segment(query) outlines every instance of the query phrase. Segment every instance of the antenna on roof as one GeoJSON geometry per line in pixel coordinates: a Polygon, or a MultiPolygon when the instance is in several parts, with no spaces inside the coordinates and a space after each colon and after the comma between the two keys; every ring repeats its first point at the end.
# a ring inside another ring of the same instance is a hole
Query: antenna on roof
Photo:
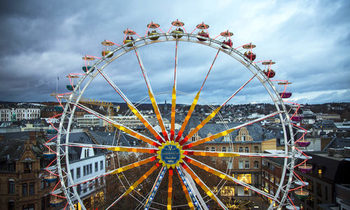
{"type": "Polygon", "coordinates": [[[59,76],[57,75],[56,89],[56,93],[58,93],[59,81],[59,76]]]}

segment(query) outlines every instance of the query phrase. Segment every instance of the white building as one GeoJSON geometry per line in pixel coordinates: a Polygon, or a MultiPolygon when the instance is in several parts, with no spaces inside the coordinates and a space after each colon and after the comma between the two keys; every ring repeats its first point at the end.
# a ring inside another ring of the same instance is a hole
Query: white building
{"type": "Polygon", "coordinates": [[[101,154],[95,156],[93,148],[81,148],[80,160],[74,162],[70,164],[70,170],[71,174],[74,184],[81,183],[76,186],[77,191],[81,198],[83,199],[89,196],[94,193],[97,193],[101,188],[105,186],[105,180],[104,176],[90,181],[84,182],[94,178],[100,176],[105,173],[105,155],[101,154]]]}
{"type": "Polygon", "coordinates": [[[100,119],[94,115],[90,114],[85,114],[84,116],[75,118],[75,121],[79,127],[102,127],[103,125],[103,121],[104,120],[100,119]]]}
{"type": "Polygon", "coordinates": [[[22,120],[26,120],[39,119],[40,117],[40,108],[36,107],[19,107],[17,108],[4,108],[0,109],[0,121],[10,121],[15,120],[17,121],[22,120]]]}

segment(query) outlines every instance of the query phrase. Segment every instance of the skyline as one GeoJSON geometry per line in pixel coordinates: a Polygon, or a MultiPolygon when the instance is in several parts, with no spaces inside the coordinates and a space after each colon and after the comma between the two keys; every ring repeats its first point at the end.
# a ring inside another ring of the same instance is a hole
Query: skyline
{"type": "MultiPolygon", "coordinates": [[[[159,23],[162,29],[167,31],[172,21],[178,19],[184,22],[186,30],[190,32],[197,24],[204,22],[210,25],[209,32],[215,36],[221,32],[228,29],[234,33],[233,39],[234,47],[251,42],[258,46],[254,51],[257,55],[257,60],[271,59],[277,62],[273,68],[276,72],[276,79],[286,79],[293,83],[290,87],[293,93],[292,100],[302,103],[350,102],[350,79],[349,62],[350,54],[347,49],[350,44],[349,17],[350,1],[298,1],[288,2],[272,1],[241,3],[226,1],[221,1],[214,7],[205,3],[199,4],[182,1],[181,6],[174,6],[167,10],[166,4],[159,4],[154,1],[146,3],[131,0],[132,12],[122,2],[104,1],[85,4],[81,1],[57,3],[58,2],[20,1],[21,3],[1,2],[1,23],[4,32],[0,44],[1,48],[0,93],[1,101],[54,101],[50,94],[55,91],[57,77],[61,78],[59,90],[64,90],[63,78],[69,73],[81,73],[82,57],[86,54],[100,56],[102,48],[101,41],[108,39],[121,45],[123,37],[122,31],[129,27],[143,36],[146,31],[146,25],[152,21],[159,23]]],[[[200,77],[204,77],[216,51],[206,51],[196,48],[181,46],[179,54],[179,90],[192,94],[198,89],[198,85],[191,84],[191,78],[197,78],[188,72],[196,72],[203,68],[200,77]],[[194,68],[191,64],[193,55],[197,55],[199,65],[194,68]],[[206,62],[205,55],[212,59],[206,62]],[[181,71],[186,73],[181,75],[181,71]]],[[[220,87],[220,82],[230,75],[234,78],[235,74],[224,68],[230,62],[224,57],[219,57],[213,71],[219,72],[208,80],[208,87],[203,94],[207,99],[206,103],[219,103],[232,91],[230,84],[234,84],[232,88],[242,84],[246,79],[227,81],[225,87],[220,87]]],[[[122,60],[114,67],[118,70],[112,79],[125,88],[131,99],[139,100],[146,89],[142,83],[133,81],[134,73],[125,73],[119,69],[137,69],[136,61],[122,60]]],[[[150,48],[154,51],[141,50],[146,68],[150,70],[150,79],[156,93],[167,90],[171,83],[165,84],[164,79],[170,76],[161,74],[162,69],[171,69],[175,65],[167,60],[155,65],[146,65],[148,59],[155,55],[161,57],[162,55],[153,53],[163,49],[150,48]]],[[[120,102],[111,92],[106,93],[104,86],[96,86],[90,93],[91,98],[120,102]]],[[[233,103],[238,103],[248,96],[252,98],[250,102],[259,102],[259,96],[253,88],[248,87],[233,103]]],[[[173,61],[173,49],[166,54],[173,61]]],[[[160,97],[157,101],[162,102],[164,98],[160,97]]],[[[198,82],[203,80],[198,78],[198,82]]]]}

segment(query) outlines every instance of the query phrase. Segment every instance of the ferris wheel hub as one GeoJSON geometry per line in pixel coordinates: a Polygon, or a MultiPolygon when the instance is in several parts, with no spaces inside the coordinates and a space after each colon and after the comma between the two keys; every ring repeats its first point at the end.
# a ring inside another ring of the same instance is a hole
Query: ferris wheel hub
{"type": "Polygon", "coordinates": [[[172,141],[168,141],[164,143],[159,147],[158,155],[157,158],[158,158],[160,163],[162,163],[163,166],[169,168],[174,168],[180,164],[183,160],[184,154],[183,156],[184,151],[182,150],[182,146],[177,142],[172,141]]]}

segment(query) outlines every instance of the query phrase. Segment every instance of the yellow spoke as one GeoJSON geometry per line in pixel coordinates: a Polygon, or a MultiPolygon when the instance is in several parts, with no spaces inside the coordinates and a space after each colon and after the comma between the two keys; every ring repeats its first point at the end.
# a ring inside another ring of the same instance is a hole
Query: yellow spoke
{"type": "Polygon", "coordinates": [[[166,129],[164,125],[164,123],[159,110],[156,100],[152,92],[150,90],[148,91],[151,102],[156,115],[158,121],[162,131],[163,135],[166,140],[168,140],[168,135],[166,131],[166,129]]]}
{"type": "Polygon", "coordinates": [[[174,84],[172,94],[172,99],[171,116],[171,135],[170,139],[173,141],[174,140],[175,132],[175,119],[176,103],[176,88],[174,84]]]}
{"type": "Polygon", "coordinates": [[[205,184],[188,166],[186,164],[182,163],[181,165],[198,185],[203,189],[205,193],[215,201],[216,201],[221,208],[227,209],[224,205],[216,196],[205,184]]]}
{"type": "Polygon", "coordinates": [[[154,130],[154,129],[148,122],[139,112],[136,108],[132,105],[128,103],[129,104],[127,104],[129,108],[134,114],[145,126],[156,138],[159,142],[163,142],[163,141],[162,137],[158,134],[158,132],[154,130]]]}
{"type": "Polygon", "coordinates": [[[221,137],[224,136],[225,136],[232,132],[236,130],[235,128],[232,128],[224,131],[210,136],[196,141],[183,146],[183,149],[187,149],[204,143],[207,142],[208,142],[221,137]]]}
{"type": "Polygon", "coordinates": [[[181,138],[183,133],[190,118],[194,110],[199,98],[201,90],[200,92],[199,90],[193,101],[189,110],[181,127],[178,133],[177,137],[175,141],[177,141],[178,142],[180,138],[181,138]]]}
{"type": "MultiPolygon", "coordinates": [[[[210,136],[196,141],[183,146],[183,149],[188,149],[192,147],[197,146],[206,142],[208,142],[223,136],[225,136],[232,132],[241,128],[258,122],[263,120],[274,116],[282,112],[275,112],[270,114],[254,120],[244,123],[240,125],[226,130],[216,134],[210,136]]],[[[191,134],[190,132],[189,136],[191,134]]]]}
{"type": "Polygon", "coordinates": [[[270,199],[272,199],[276,201],[273,196],[259,189],[254,187],[249,184],[239,180],[222,172],[215,169],[209,166],[194,159],[187,157],[185,157],[184,160],[185,161],[210,173],[219,177],[219,178],[227,180],[238,184],[243,186],[260,194],[270,199]]]}
{"type": "Polygon", "coordinates": [[[129,188],[124,194],[125,197],[127,195],[133,190],[140,184],[149,176],[161,165],[158,163],[157,163],[150,169],[141,177],[131,186],[129,188]]]}
{"type": "Polygon", "coordinates": [[[207,123],[213,118],[214,118],[219,111],[224,106],[235,96],[257,75],[255,74],[246,82],[237,90],[222,104],[217,108],[205,119],[193,130],[180,142],[180,145],[182,145],[186,142],[196,133],[207,123]]]}
{"type": "Polygon", "coordinates": [[[172,199],[173,183],[173,169],[171,168],[169,168],[168,181],[168,196],[167,200],[168,202],[167,206],[167,210],[171,210],[172,208],[172,199]]]}
{"type": "Polygon", "coordinates": [[[124,152],[128,152],[143,153],[148,153],[152,154],[157,153],[158,149],[141,148],[135,147],[127,147],[115,146],[117,147],[113,147],[105,148],[112,151],[124,152]]]}
{"type": "Polygon", "coordinates": [[[203,88],[207,80],[215,62],[217,58],[220,51],[220,49],[218,49],[218,50],[207,73],[207,74],[200,88],[193,101],[189,111],[188,112],[184,121],[179,132],[178,133],[177,137],[175,141],[177,141],[178,142],[181,137],[192,114],[198,101],[201,91],[203,88]]]}
{"type": "Polygon", "coordinates": [[[151,162],[152,162],[158,158],[155,156],[139,161],[136,162],[119,168],[114,170],[112,170],[114,171],[110,173],[112,174],[116,174],[132,169],[148,163],[151,162]]]}
{"type": "Polygon", "coordinates": [[[240,154],[231,152],[217,152],[205,151],[189,150],[185,150],[184,153],[184,155],[199,156],[204,156],[221,157],[235,157],[240,156],[240,154]]]}
{"type": "Polygon", "coordinates": [[[183,180],[181,178],[179,173],[177,173],[181,184],[183,190],[185,194],[186,199],[188,203],[189,208],[192,210],[194,210],[195,209],[192,201],[190,197],[190,195],[184,183],[183,184],[183,180]]]}
{"type": "Polygon", "coordinates": [[[188,139],[189,139],[196,133],[207,123],[214,117],[215,117],[218,112],[219,112],[222,107],[223,106],[220,106],[217,108],[206,118],[194,129],[180,142],[180,145],[182,145],[188,141],[188,139]]]}
{"type": "Polygon", "coordinates": [[[147,143],[154,146],[159,147],[160,145],[160,144],[149,138],[127,127],[123,125],[122,125],[115,121],[93,110],[81,104],[73,104],[77,107],[91,114],[92,114],[100,119],[101,119],[111,124],[118,129],[127,133],[134,137],[147,143]]]}
{"type": "Polygon", "coordinates": [[[113,122],[113,126],[114,126],[120,130],[125,132],[126,133],[130,134],[132,136],[145,142],[154,146],[155,146],[159,147],[160,145],[160,144],[149,138],[134,131],[126,127],[119,124],[114,124],[113,122]]]}

